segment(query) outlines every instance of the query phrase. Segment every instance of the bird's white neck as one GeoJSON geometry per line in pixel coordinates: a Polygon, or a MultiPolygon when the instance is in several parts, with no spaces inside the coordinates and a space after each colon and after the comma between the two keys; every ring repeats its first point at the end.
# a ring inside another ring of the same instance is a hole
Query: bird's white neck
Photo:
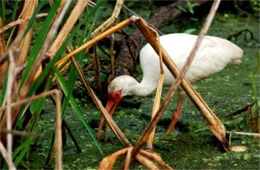
{"type": "Polygon", "coordinates": [[[147,81],[143,79],[140,83],[138,82],[132,86],[131,95],[142,96],[146,96],[151,94],[157,87],[157,82],[153,81],[147,81]]]}

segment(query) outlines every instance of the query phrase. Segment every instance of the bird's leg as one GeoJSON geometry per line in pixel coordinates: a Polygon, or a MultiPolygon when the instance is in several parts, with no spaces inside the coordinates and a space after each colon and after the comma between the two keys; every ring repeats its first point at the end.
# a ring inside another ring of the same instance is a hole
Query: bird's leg
{"type": "Polygon", "coordinates": [[[179,118],[181,114],[181,108],[183,95],[181,94],[179,94],[177,108],[174,114],[173,113],[173,117],[170,125],[168,129],[166,134],[170,134],[175,126],[175,125],[179,118]]]}
{"type": "Polygon", "coordinates": [[[108,124],[106,122],[105,130],[104,134],[105,132],[105,140],[104,138],[105,142],[107,142],[107,138],[108,134],[107,136],[108,132],[108,124]]]}
{"type": "MultiPolygon", "coordinates": [[[[103,118],[101,118],[98,130],[97,134],[97,138],[99,141],[100,138],[100,134],[102,129],[103,123],[104,125],[104,120],[105,120],[103,116],[101,117],[103,118]]],[[[107,141],[107,135],[108,129],[108,125],[106,122],[105,130],[104,134],[105,132],[105,141],[107,141]]],[[[112,113],[111,114],[110,112],[111,118],[114,112],[112,113]]]]}
{"type": "MultiPolygon", "coordinates": [[[[105,130],[104,134],[105,132],[105,141],[107,141],[108,128],[108,124],[106,122],[105,130]]],[[[110,113],[111,117],[113,116],[114,112],[112,112],[110,113]]]]}
{"type": "Polygon", "coordinates": [[[97,139],[99,140],[100,139],[100,135],[104,121],[105,120],[103,116],[102,116],[100,121],[98,130],[97,135],[97,139]]]}

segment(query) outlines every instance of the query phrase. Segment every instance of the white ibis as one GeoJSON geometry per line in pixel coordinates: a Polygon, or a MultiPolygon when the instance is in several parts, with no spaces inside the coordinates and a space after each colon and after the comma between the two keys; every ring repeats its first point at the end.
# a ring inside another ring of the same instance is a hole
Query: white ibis
{"type": "MultiPolygon", "coordinates": [[[[108,101],[106,107],[107,111],[112,115],[120,101],[122,100],[124,96],[134,95],[139,96],[146,96],[152,93],[157,87],[160,73],[159,58],[157,54],[153,49],[149,43],[141,49],[140,56],[140,62],[143,74],[143,77],[140,83],[134,78],[128,75],[123,75],[115,78],[108,86],[108,101]]],[[[243,55],[243,50],[228,40],[211,36],[205,36],[201,45],[185,77],[192,83],[207,77],[210,75],[220,71],[228,64],[237,64],[241,63],[241,58],[243,55]]],[[[168,34],[160,37],[160,43],[175,63],[180,70],[182,68],[198,36],[186,34],[168,34]]],[[[167,133],[170,133],[179,117],[181,112],[181,107],[182,95],[179,95],[178,105],[167,133]]],[[[165,75],[164,84],[172,84],[175,79],[164,64],[164,69],[165,75]]],[[[104,118],[101,118],[97,136],[100,137],[100,133],[103,124],[104,118]]]]}

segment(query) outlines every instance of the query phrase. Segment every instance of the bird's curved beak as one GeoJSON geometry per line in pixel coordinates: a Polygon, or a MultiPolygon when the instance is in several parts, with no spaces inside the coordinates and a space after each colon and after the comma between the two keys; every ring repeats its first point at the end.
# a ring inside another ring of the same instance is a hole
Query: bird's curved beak
{"type": "Polygon", "coordinates": [[[107,102],[106,107],[105,107],[108,113],[112,116],[115,110],[122,99],[121,97],[121,99],[116,101],[112,99],[109,99],[107,102]]]}
{"type": "MultiPolygon", "coordinates": [[[[115,100],[113,98],[109,97],[105,108],[106,108],[107,112],[111,115],[112,118],[112,114],[113,116],[115,110],[120,102],[123,98],[124,97],[121,97],[115,100]]],[[[104,119],[105,120],[103,116],[102,117],[100,121],[97,135],[97,139],[100,139],[100,135],[102,127],[104,123],[104,119]]]]}

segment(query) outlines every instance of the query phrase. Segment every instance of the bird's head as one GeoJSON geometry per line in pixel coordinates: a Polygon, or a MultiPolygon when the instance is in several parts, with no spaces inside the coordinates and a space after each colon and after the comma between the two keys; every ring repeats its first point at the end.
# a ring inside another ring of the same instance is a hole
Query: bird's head
{"type": "Polygon", "coordinates": [[[132,95],[132,92],[133,86],[137,84],[137,81],[132,77],[128,75],[124,75],[117,77],[112,81],[111,82],[108,87],[108,100],[106,105],[106,109],[110,114],[114,114],[113,113],[120,102],[123,98],[123,97],[128,95],[132,95]]]}

